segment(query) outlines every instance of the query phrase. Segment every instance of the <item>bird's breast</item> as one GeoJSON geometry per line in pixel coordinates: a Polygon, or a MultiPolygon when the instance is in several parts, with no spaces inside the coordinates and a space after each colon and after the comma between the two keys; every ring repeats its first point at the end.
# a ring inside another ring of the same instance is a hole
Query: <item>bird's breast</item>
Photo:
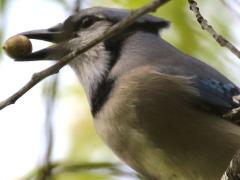
{"type": "Polygon", "coordinates": [[[239,128],[231,124],[216,116],[198,109],[192,105],[192,101],[197,99],[197,93],[190,87],[188,78],[170,76],[159,73],[148,67],[142,67],[131,71],[126,75],[116,81],[107,101],[99,112],[95,115],[95,125],[98,133],[113,151],[124,161],[133,168],[150,179],[203,180],[207,179],[216,180],[221,177],[236,150],[240,147],[240,132],[239,128]]]}
{"type": "MultiPolygon", "coordinates": [[[[152,139],[147,135],[142,124],[139,121],[139,116],[138,111],[142,111],[139,105],[139,94],[132,91],[137,88],[135,86],[139,83],[138,80],[131,82],[123,78],[122,80],[116,82],[115,86],[109,96],[108,100],[102,108],[100,112],[97,113],[94,120],[97,132],[99,135],[118,156],[131,167],[147,177],[152,178],[164,179],[167,178],[179,180],[186,180],[186,177],[193,177],[197,180],[197,176],[193,175],[187,171],[185,172],[175,164],[174,160],[169,157],[164,150],[156,146],[152,139]]],[[[144,92],[142,92],[142,98],[145,98],[144,92]]],[[[156,107],[152,108],[156,110],[156,107]]],[[[161,118],[160,116],[155,118],[161,118]]]]}
{"type": "Polygon", "coordinates": [[[103,109],[96,117],[94,121],[96,129],[98,134],[115,153],[118,157],[138,172],[147,177],[158,177],[158,178],[162,177],[162,172],[165,171],[165,176],[170,177],[174,180],[185,180],[185,178],[181,178],[177,176],[176,169],[173,167],[175,166],[172,160],[166,155],[164,151],[156,147],[152,142],[139,127],[136,123],[137,119],[134,108],[134,104],[130,103],[125,96],[126,99],[121,98],[117,99],[113,98],[108,101],[103,109]],[[168,169],[169,166],[172,169],[168,169]]]}

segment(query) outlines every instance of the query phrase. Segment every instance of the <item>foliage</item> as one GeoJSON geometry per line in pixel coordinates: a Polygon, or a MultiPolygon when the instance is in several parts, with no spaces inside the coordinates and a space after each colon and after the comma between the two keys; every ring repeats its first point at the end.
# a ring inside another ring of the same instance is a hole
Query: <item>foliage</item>
{"type": "Polygon", "coordinates": [[[2,12],[3,11],[6,4],[6,0],[0,0],[0,12],[2,12]]]}

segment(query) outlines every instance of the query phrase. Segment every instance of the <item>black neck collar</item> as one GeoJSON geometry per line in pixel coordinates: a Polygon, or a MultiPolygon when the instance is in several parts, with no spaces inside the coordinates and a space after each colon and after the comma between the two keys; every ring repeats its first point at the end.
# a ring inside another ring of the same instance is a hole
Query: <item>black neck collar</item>
{"type": "Polygon", "coordinates": [[[107,71],[106,72],[102,80],[103,81],[100,81],[96,89],[93,93],[90,100],[91,100],[91,111],[94,117],[96,116],[96,115],[101,109],[108,99],[111,91],[112,91],[114,85],[115,79],[110,78],[108,77],[112,69],[118,60],[120,56],[122,44],[123,41],[122,37],[114,37],[104,42],[105,50],[109,52],[110,54],[110,58],[107,71]]]}
{"type": "Polygon", "coordinates": [[[112,90],[114,86],[115,79],[109,78],[109,75],[112,69],[118,60],[119,60],[121,53],[122,46],[126,38],[127,38],[133,34],[137,31],[143,31],[153,33],[158,33],[156,29],[152,29],[148,27],[144,27],[137,24],[131,26],[123,32],[109,39],[104,42],[105,48],[105,50],[109,52],[110,54],[110,58],[108,68],[105,75],[104,76],[102,81],[100,81],[96,89],[92,94],[90,101],[91,101],[91,111],[94,117],[96,116],[96,115],[107,101],[112,90]]]}

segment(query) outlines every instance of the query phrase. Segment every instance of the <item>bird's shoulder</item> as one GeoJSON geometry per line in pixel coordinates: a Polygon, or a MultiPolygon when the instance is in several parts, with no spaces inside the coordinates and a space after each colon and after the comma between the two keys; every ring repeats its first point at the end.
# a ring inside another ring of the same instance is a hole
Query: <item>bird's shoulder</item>
{"type": "Polygon", "coordinates": [[[239,119],[239,114],[230,114],[234,116],[224,116],[233,110],[240,107],[240,90],[237,86],[230,82],[222,82],[213,78],[204,78],[196,76],[184,76],[165,74],[160,72],[159,70],[152,66],[144,66],[133,69],[128,73],[121,78],[118,83],[122,92],[119,94],[128,94],[129,98],[133,99],[134,103],[138,102],[139,106],[143,105],[144,106],[146,105],[150,107],[151,111],[159,112],[159,109],[162,109],[166,112],[168,109],[172,111],[173,114],[176,109],[186,112],[189,107],[197,108],[201,111],[206,111],[215,114],[220,117],[224,117],[232,122],[237,124],[239,119]]]}

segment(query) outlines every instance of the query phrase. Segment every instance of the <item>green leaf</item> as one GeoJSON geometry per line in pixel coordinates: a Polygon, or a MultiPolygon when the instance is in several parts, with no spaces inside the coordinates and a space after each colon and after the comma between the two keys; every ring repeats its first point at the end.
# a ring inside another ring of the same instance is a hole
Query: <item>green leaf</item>
{"type": "Polygon", "coordinates": [[[134,8],[137,8],[146,4],[152,1],[148,0],[141,0],[135,1],[121,0],[113,0],[113,2],[114,2],[121,5],[122,6],[126,7],[127,8],[132,8],[130,9],[134,8]]]}
{"type": "Polygon", "coordinates": [[[0,13],[2,13],[6,4],[6,0],[0,0],[0,13]]]}

